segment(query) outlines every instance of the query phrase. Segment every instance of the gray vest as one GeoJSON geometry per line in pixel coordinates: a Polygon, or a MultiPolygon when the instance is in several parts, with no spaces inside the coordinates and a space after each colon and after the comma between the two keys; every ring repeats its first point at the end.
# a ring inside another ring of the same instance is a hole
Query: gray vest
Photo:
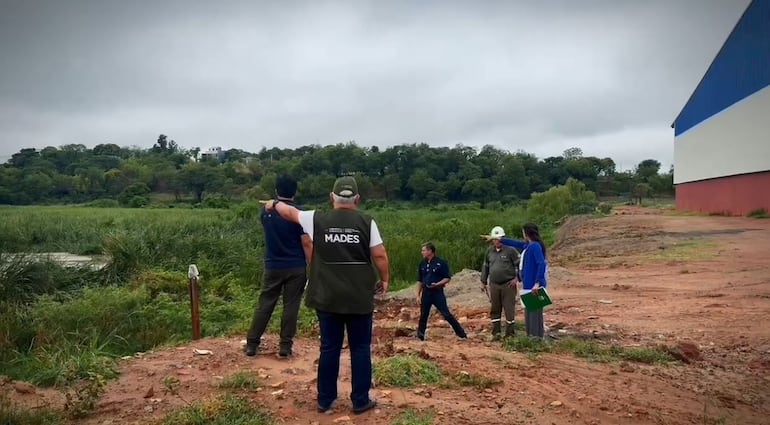
{"type": "Polygon", "coordinates": [[[372,218],[356,210],[338,209],[329,211],[315,211],[314,217],[313,251],[305,304],[311,308],[333,313],[348,314],[371,314],[374,308],[374,293],[377,276],[371,260],[370,247],[370,234],[372,218]]]}

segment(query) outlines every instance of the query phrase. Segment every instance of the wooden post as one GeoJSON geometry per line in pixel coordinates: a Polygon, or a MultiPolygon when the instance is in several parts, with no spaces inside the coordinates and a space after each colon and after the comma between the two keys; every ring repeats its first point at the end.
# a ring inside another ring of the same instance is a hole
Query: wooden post
{"type": "Polygon", "coordinates": [[[193,264],[188,267],[189,289],[191,308],[191,314],[192,334],[193,340],[201,339],[199,307],[199,288],[198,283],[199,273],[196,265],[193,264]]]}

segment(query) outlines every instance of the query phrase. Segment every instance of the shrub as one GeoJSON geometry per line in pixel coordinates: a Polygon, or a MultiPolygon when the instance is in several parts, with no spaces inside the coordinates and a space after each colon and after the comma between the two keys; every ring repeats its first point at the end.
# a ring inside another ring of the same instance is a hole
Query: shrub
{"type": "Polygon", "coordinates": [[[101,199],[97,199],[85,205],[89,207],[102,208],[116,208],[120,206],[119,202],[114,199],[107,199],[103,198],[101,199]]]}
{"type": "Polygon", "coordinates": [[[149,198],[146,196],[133,196],[128,202],[126,206],[127,206],[131,208],[141,208],[146,206],[149,205],[149,198]]]}
{"type": "Polygon", "coordinates": [[[133,183],[124,189],[122,193],[118,197],[119,202],[121,205],[134,207],[146,205],[149,201],[148,194],[150,193],[150,189],[145,183],[133,183]],[[148,201],[144,204],[139,206],[143,201],[148,201]]]}
{"type": "Polygon", "coordinates": [[[584,183],[574,179],[570,178],[565,185],[555,186],[545,192],[533,194],[527,208],[528,213],[530,220],[537,221],[544,221],[547,223],[553,223],[566,216],[576,214],[586,214],[594,211],[598,204],[598,201],[595,193],[587,189],[584,183]]]}
{"type": "Polygon", "coordinates": [[[613,207],[611,203],[606,202],[602,202],[598,204],[597,209],[598,212],[606,215],[611,213],[613,207]]]}
{"type": "Polygon", "coordinates": [[[204,207],[209,208],[230,209],[231,201],[227,198],[216,195],[213,196],[209,196],[204,200],[203,205],[204,207]]]}
{"type": "Polygon", "coordinates": [[[770,216],[765,208],[761,208],[753,210],[747,214],[748,217],[757,218],[770,218],[770,216]]]}

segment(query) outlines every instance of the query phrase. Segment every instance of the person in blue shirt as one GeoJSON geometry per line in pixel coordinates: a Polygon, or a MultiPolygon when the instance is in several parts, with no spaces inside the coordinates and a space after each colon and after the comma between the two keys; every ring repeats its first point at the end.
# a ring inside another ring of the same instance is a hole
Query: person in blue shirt
{"type": "MultiPolygon", "coordinates": [[[[546,247],[540,235],[538,226],[532,223],[528,223],[523,226],[522,231],[524,241],[517,240],[504,237],[500,239],[503,244],[521,250],[520,273],[523,290],[532,290],[536,295],[540,288],[547,288],[547,282],[546,278],[547,266],[546,247]]],[[[528,336],[543,338],[545,333],[544,328],[543,309],[529,310],[525,308],[525,327],[528,336]]],[[[489,235],[483,235],[485,239],[489,240],[489,235]]]]}
{"type": "Polygon", "coordinates": [[[420,316],[418,324],[417,336],[420,340],[424,340],[431,307],[435,306],[452,328],[457,336],[462,339],[468,338],[466,332],[448,308],[444,287],[450,282],[452,275],[447,260],[435,256],[436,246],[429,242],[422,245],[421,251],[423,258],[418,268],[417,297],[420,303],[420,316]]]}
{"type": "MultiPolygon", "coordinates": [[[[261,338],[267,327],[279,297],[283,296],[283,311],[281,321],[279,352],[279,357],[287,357],[292,354],[293,342],[297,327],[298,314],[307,279],[307,267],[312,251],[312,241],[299,224],[285,220],[276,212],[263,209],[260,218],[264,230],[265,244],[263,281],[258,305],[255,311],[250,329],[247,334],[246,355],[254,356],[258,350],[261,338]]],[[[294,201],[297,189],[297,181],[287,176],[280,176],[276,179],[275,190],[277,198],[283,202],[295,206],[294,201]]]]}

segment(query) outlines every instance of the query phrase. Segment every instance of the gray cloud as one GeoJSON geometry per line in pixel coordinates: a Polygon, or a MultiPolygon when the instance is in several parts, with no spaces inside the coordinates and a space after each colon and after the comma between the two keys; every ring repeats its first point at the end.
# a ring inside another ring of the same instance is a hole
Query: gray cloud
{"type": "Polygon", "coordinates": [[[557,155],[567,147],[580,146],[586,154],[614,157],[623,167],[649,157],[671,164],[673,132],[668,128],[749,1],[593,1],[383,2],[371,1],[281,2],[157,2],[3,0],[0,7],[0,158],[23,148],[78,143],[90,146],[103,142],[150,147],[159,133],[167,134],[184,147],[217,146],[257,151],[264,146],[295,147],[311,143],[335,143],[354,139],[363,145],[421,142],[443,146],[492,144],[511,151],[521,149],[542,156],[557,155]]]}

